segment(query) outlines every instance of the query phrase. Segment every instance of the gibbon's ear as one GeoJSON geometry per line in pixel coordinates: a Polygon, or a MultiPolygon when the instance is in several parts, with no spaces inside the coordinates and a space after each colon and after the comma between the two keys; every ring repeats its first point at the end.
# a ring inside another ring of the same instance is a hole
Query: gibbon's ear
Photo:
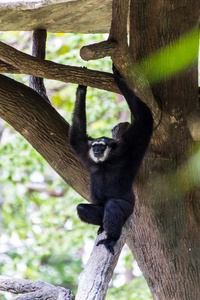
{"type": "Polygon", "coordinates": [[[89,137],[88,138],[88,146],[91,147],[92,143],[94,140],[93,138],[89,137]]]}

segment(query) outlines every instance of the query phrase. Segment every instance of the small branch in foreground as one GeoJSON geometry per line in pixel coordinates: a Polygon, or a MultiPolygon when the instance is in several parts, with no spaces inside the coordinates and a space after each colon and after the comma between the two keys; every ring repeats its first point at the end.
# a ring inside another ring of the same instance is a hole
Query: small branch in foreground
{"type": "Polygon", "coordinates": [[[15,300],[32,300],[36,299],[47,300],[49,299],[54,300],[60,299],[61,300],[74,300],[75,298],[73,293],[69,290],[65,288],[57,286],[55,286],[51,284],[40,281],[34,281],[23,279],[13,278],[9,278],[4,276],[0,276],[0,290],[3,291],[10,292],[16,294],[23,294],[15,298],[15,300]]]}

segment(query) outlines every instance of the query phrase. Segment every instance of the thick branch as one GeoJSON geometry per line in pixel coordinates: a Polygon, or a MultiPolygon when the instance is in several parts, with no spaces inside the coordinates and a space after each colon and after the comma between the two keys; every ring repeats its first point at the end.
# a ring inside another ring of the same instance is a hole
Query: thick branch
{"type": "Polygon", "coordinates": [[[76,157],[69,146],[68,139],[69,125],[58,113],[53,107],[49,104],[37,93],[30,88],[7,77],[0,74],[0,117],[10,124],[12,127],[25,137],[28,142],[40,153],[62,178],[80,194],[85,198],[89,200],[89,180],[88,175],[80,162],[76,157]]]}
{"type": "MultiPolygon", "coordinates": [[[[33,32],[32,43],[32,56],[43,60],[45,59],[46,45],[46,41],[47,33],[45,29],[37,29],[33,32]]],[[[47,95],[45,86],[44,85],[44,79],[40,77],[30,76],[29,83],[30,87],[40,94],[46,101],[50,103],[50,102],[47,95]]]]}
{"type": "Polygon", "coordinates": [[[105,233],[103,233],[97,237],[92,253],[82,274],[80,278],[78,289],[76,297],[76,300],[101,300],[105,299],[105,296],[107,291],[108,285],[111,279],[120,254],[122,249],[124,245],[128,234],[131,229],[132,219],[132,214],[125,224],[122,230],[122,233],[115,247],[115,255],[110,254],[103,245],[95,246],[100,239],[105,238],[105,233]]]}
{"type": "Polygon", "coordinates": [[[6,63],[11,65],[20,70],[22,73],[34,76],[39,77],[67,82],[84,85],[105,90],[120,93],[114,81],[113,75],[109,73],[91,70],[85,68],[79,67],[75,67],[67,66],[59,64],[46,60],[42,60],[21,52],[17,50],[12,47],[0,42],[0,59],[6,63]]]}
{"type": "Polygon", "coordinates": [[[37,299],[46,300],[50,299],[55,300],[59,299],[62,300],[74,300],[75,298],[73,293],[69,290],[63,287],[55,286],[51,284],[39,281],[34,281],[23,279],[13,278],[9,278],[4,276],[0,276],[0,290],[3,291],[10,292],[16,294],[24,294],[14,298],[16,299],[14,300],[24,300],[37,299]]]}

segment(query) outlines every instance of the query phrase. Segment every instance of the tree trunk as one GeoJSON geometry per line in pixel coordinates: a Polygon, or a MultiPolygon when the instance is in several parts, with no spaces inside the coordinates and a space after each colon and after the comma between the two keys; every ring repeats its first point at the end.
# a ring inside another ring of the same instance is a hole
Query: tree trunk
{"type": "MultiPolygon", "coordinates": [[[[187,118],[192,111],[197,110],[198,82],[198,68],[196,60],[193,66],[180,75],[156,84],[152,88],[154,94],[161,104],[162,109],[168,117],[168,122],[162,143],[154,144],[156,131],[147,155],[139,174],[136,185],[137,199],[133,219],[134,225],[127,241],[143,273],[152,292],[154,299],[166,300],[198,300],[200,296],[200,257],[199,253],[200,245],[200,199],[198,186],[199,180],[198,168],[199,161],[194,158],[187,160],[192,151],[194,145],[187,124],[187,118]]],[[[198,22],[200,5],[199,0],[177,1],[160,1],[156,0],[146,1],[135,0],[131,2],[130,31],[130,45],[133,56],[137,60],[145,57],[168,44],[195,27],[198,22]]]]}
{"type": "MultiPolygon", "coordinates": [[[[200,238],[199,172],[198,168],[199,160],[196,153],[189,161],[189,156],[195,149],[188,126],[188,118],[194,111],[198,112],[197,103],[198,87],[198,77],[197,62],[196,62],[182,74],[167,80],[158,83],[152,87],[153,92],[163,113],[163,117],[159,126],[154,132],[151,144],[140,171],[135,187],[137,199],[133,217],[133,227],[127,241],[145,277],[152,292],[154,299],[165,300],[198,300],[200,293],[200,257],[199,253],[200,245],[200,238]]],[[[63,178],[83,196],[89,199],[89,180],[86,172],[71,150],[67,141],[69,126],[44,99],[27,87],[0,75],[0,116],[20,132],[63,178]]],[[[130,49],[135,60],[139,60],[165,46],[196,26],[198,22],[200,5],[199,0],[142,0],[131,0],[130,29],[130,49]]],[[[10,48],[0,43],[1,52],[0,58],[18,69],[22,68],[23,72],[38,76],[50,78],[55,77],[63,81],[63,73],[70,82],[86,83],[95,86],[93,76],[85,81],[81,73],[91,75],[91,71],[80,68],[77,78],[69,77],[68,71],[72,75],[77,73],[77,68],[67,68],[63,66],[57,72],[56,65],[50,62],[36,60],[26,55],[22,55],[15,51],[10,53],[10,48]],[[23,58],[33,62],[33,68],[27,67],[23,62],[23,58]],[[19,54],[21,59],[16,58],[19,54]]],[[[107,76],[109,84],[112,79],[111,75],[107,76]]],[[[163,73],[162,66],[158,66],[160,73],[163,73]]],[[[102,73],[97,82],[102,82],[102,73]]],[[[94,72],[94,76],[99,76],[94,72]]]]}

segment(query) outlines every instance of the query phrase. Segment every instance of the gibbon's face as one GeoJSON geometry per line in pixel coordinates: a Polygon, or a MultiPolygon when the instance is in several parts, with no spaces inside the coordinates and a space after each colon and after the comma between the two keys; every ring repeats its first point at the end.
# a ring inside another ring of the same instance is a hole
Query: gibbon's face
{"type": "Polygon", "coordinates": [[[105,161],[108,157],[109,153],[111,149],[108,145],[107,140],[109,139],[107,138],[101,137],[103,138],[98,138],[90,142],[89,143],[89,147],[90,147],[89,151],[89,155],[92,160],[97,163],[105,161]]]}

